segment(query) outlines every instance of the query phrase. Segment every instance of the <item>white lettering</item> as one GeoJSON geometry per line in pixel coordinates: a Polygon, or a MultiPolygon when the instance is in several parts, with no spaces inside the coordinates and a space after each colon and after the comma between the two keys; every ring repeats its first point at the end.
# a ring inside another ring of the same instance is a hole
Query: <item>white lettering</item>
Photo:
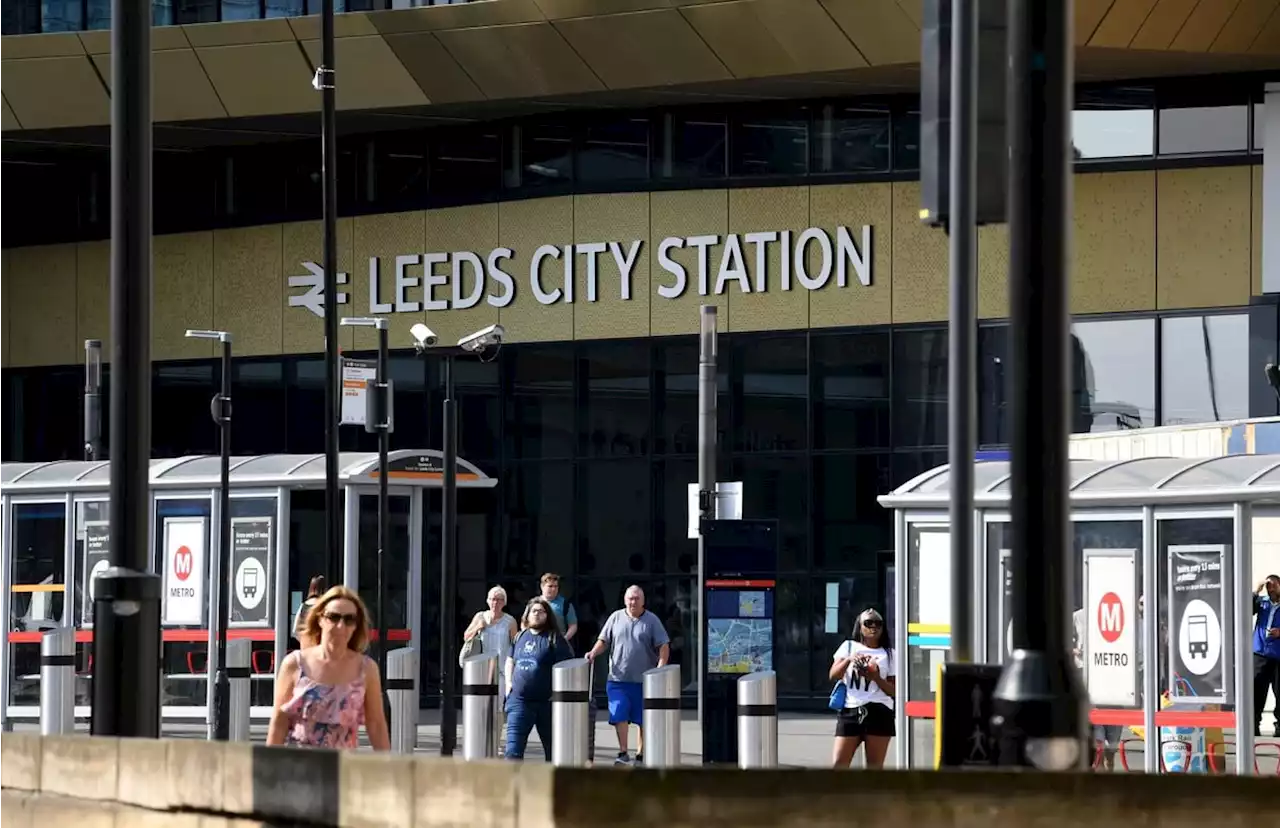
{"type": "Polygon", "coordinates": [[[699,294],[706,297],[709,292],[709,268],[708,264],[709,252],[709,247],[718,243],[719,235],[700,235],[686,238],[687,245],[698,249],[698,262],[699,294]]]}
{"type": "Polygon", "coordinates": [[[631,300],[633,271],[642,243],[639,239],[631,243],[629,251],[624,258],[620,245],[616,242],[609,242],[609,248],[619,269],[621,296],[622,300],[631,300]]]}
{"type": "Polygon", "coordinates": [[[1120,630],[1122,626],[1122,606],[1118,603],[1102,603],[1099,608],[1099,624],[1102,631],[1110,632],[1120,630]]]}
{"type": "Polygon", "coordinates": [[[484,291],[484,267],[478,256],[468,251],[460,251],[452,253],[452,308],[457,309],[468,309],[478,304],[484,291]],[[465,276],[464,264],[470,265],[474,276],[473,290],[468,294],[463,296],[463,287],[465,276]]]}
{"type": "Polygon", "coordinates": [[[563,249],[564,298],[564,302],[572,304],[574,301],[574,287],[575,245],[566,245],[563,249]]]}
{"type": "Polygon", "coordinates": [[[535,251],[531,260],[529,274],[531,287],[538,302],[544,305],[550,305],[560,300],[562,294],[560,289],[556,288],[549,292],[543,291],[540,276],[540,269],[542,260],[548,257],[559,260],[560,254],[560,249],[553,245],[542,245],[535,251]]]}
{"type": "Polygon", "coordinates": [[[487,298],[487,303],[491,306],[499,308],[506,307],[513,301],[515,294],[515,282],[511,276],[500,268],[499,262],[505,259],[511,259],[514,255],[512,250],[508,248],[496,248],[489,254],[487,262],[487,273],[490,280],[497,282],[503,286],[505,291],[500,295],[490,294],[487,298]]]}
{"type": "Polygon", "coordinates": [[[377,257],[371,257],[369,261],[369,313],[374,314],[388,314],[393,312],[393,303],[383,303],[379,301],[379,269],[379,261],[377,257]]]}
{"type": "Polygon", "coordinates": [[[780,281],[782,291],[790,291],[792,286],[791,279],[791,231],[781,231],[781,238],[780,262],[781,270],[781,277],[780,281]]]}
{"type": "Polygon", "coordinates": [[[587,302],[596,302],[598,290],[597,279],[597,264],[599,254],[604,252],[608,249],[608,245],[604,243],[588,243],[576,245],[577,252],[586,255],[586,270],[587,302]]]}
{"type": "Polygon", "coordinates": [[[794,268],[797,279],[802,286],[810,290],[816,290],[822,288],[829,280],[832,267],[832,249],[830,241],[825,231],[817,228],[809,228],[799,235],[797,240],[794,253],[794,268]],[[808,277],[806,264],[807,252],[807,246],[810,241],[818,241],[821,254],[821,262],[818,275],[812,278],[808,277]]]}
{"type": "Polygon", "coordinates": [[[740,243],[737,234],[731,234],[726,237],[726,241],[720,265],[715,288],[715,293],[719,295],[724,293],[726,282],[732,279],[738,282],[743,293],[747,294],[751,293],[750,280],[743,259],[740,243]]]}
{"type": "Polygon", "coordinates": [[[837,287],[847,287],[847,267],[851,262],[861,284],[865,286],[871,286],[872,227],[865,224],[862,228],[862,244],[860,252],[848,229],[842,226],[836,228],[838,256],[837,269],[837,287]]]}
{"type": "Polygon", "coordinates": [[[395,312],[416,312],[420,310],[420,303],[407,300],[407,287],[417,287],[419,283],[418,277],[408,275],[405,270],[411,266],[417,266],[421,260],[420,254],[395,256],[395,312]]]}
{"type": "Polygon", "coordinates": [[[686,271],[684,267],[670,258],[668,252],[672,248],[684,248],[684,242],[682,238],[671,237],[665,239],[660,243],[658,251],[659,266],[676,277],[674,285],[658,285],[658,291],[661,296],[668,299],[679,298],[684,292],[687,285],[686,271]]]}
{"type": "Polygon", "coordinates": [[[747,243],[755,246],[755,290],[759,293],[767,292],[767,244],[778,240],[778,232],[769,231],[767,232],[755,232],[746,234],[745,239],[747,243]]]}
{"type": "Polygon", "coordinates": [[[447,310],[449,306],[448,299],[435,299],[434,291],[436,287],[446,285],[448,281],[448,276],[436,273],[436,265],[448,263],[448,255],[443,253],[428,253],[423,256],[424,273],[422,279],[424,291],[424,297],[423,308],[428,311],[447,310]]]}

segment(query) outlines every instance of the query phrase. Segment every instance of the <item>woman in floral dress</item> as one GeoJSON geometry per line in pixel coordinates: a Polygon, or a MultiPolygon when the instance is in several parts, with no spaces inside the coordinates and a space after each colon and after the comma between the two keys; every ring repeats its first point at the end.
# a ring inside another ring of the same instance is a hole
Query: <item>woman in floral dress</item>
{"type": "Polygon", "coordinates": [[[306,622],[307,632],[318,645],[294,651],[282,663],[276,681],[274,708],[268,733],[267,745],[278,745],[357,749],[360,726],[364,726],[374,750],[390,750],[388,728],[382,705],[381,679],[375,662],[364,654],[368,641],[368,613],[359,595],[344,586],[335,586],[318,599],[306,622]]]}

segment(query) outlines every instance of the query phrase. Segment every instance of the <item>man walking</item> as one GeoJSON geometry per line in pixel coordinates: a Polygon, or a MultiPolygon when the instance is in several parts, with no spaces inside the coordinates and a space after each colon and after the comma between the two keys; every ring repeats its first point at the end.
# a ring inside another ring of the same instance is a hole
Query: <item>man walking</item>
{"type": "Polygon", "coordinates": [[[612,613],[602,628],[598,640],[584,658],[591,662],[608,649],[610,653],[609,671],[606,686],[610,722],[616,728],[619,750],[615,764],[623,765],[632,764],[628,751],[629,725],[636,724],[638,731],[637,750],[634,761],[638,764],[643,762],[643,676],[646,671],[666,665],[670,655],[669,636],[658,617],[646,609],[644,592],[638,585],[631,585],[624,594],[625,608],[612,613]]]}
{"type": "Polygon", "coordinates": [[[1280,576],[1272,574],[1259,586],[1253,596],[1253,611],[1256,617],[1253,639],[1254,687],[1254,726],[1256,735],[1261,735],[1261,721],[1269,689],[1276,699],[1276,705],[1273,711],[1275,722],[1274,734],[1280,737],[1280,576]]]}
{"type": "Polygon", "coordinates": [[[550,604],[565,639],[571,642],[577,632],[578,621],[575,607],[560,592],[560,576],[555,573],[546,573],[540,578],[541,597],[550,604]]]}

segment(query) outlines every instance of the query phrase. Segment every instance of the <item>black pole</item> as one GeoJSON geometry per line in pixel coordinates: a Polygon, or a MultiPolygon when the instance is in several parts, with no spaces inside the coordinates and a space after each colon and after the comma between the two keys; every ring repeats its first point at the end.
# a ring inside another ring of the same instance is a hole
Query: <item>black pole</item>
{"type": "Polygon", "coordinates": [[[231,444],[231,334],[223,331],[219,338],[222,344],[221,365],[221,390],[215,402],[214,416],[220,430],[219,555],[219,582],[217,614],[215,621],[217,671],[215,675],[215,691],[212,730],[214,740],[229,741],[229,680],[226,661],[227,633],[229,617],[229,595],[235,582],[231,572],[231,522],[229,488],[231,444]]]}
{"type": "Polygon", "coordinates": [[[441,756],[452,756],[456,745],[457,718],[452,660],[449,655],[453,651],[455,639],[455,616],[456,590],[453,582],[457,564],[456,532],[457,514],[457,428],[453,376],[453,356],[446,354],[443,361],[445,396],[443,408],[442,543],[441,574],[441,637],[440,660],[441,716],[441,756]]]}
{"type": "MultiPolygon", "coordinates": [[[[378,415],[378,458],[379,466],[378,489],[377,620],[378,633],[377,664],[385,689],[386,683],[387,654],[389,643],[386,619],[386,547],[390,538],[389,513],[388,468],[391,410],[392,401],[389,393],[388,378],[388,324],[384,317],[378,321],[378,351],[376,392],[379,396],[378,415]]],[[[390,715],[389,696],[384,688],[382,700],[385,714],[390,715]]]]}
{"type": "Polygon", "coordinates": [[[110,566],[97,581],[94,610],[93,735],[158,738],[160,730],[160,578],[149,571],[149,486],[151,389],[150,364],[152,276],[151,246],[152,150],[151,85],[151,5],[137,0],[112,0],[112,74],[111,127],[112,163],[111,331],[112,365],[116,375],[110,392],[112,461],[110,469],[110,566]]]}
{"type": "Polygon", "coordinates": [[[338,357],[337,251],[336,228],[337,197],[336,174],[336,110],[335,95],[334,0],[322,0],[322,65],[317,70],[313,84],[322,91],[322,157],[324,240],[325,409],[324,421],[326,468],[325,483],[326,532],[325,536],[329,584],[334,585],[343,583],[342,526],[342,509],[338,486],[339,438],[339,397],[340,391],[338,357]]]}
{"type": "Polygon", "coordinates": [[[100,340],[92,339],[85,341],[86,358],[85,362],[84,459],[90,461],[102,459],[101,436],[101,350],[102,344],[100,340]]]}
{"type": "Polygon", "coordinates": [[[1010,4],[1008,85],[1010,156],[1010,348],[1012,367],[1012,613],[1014,651],[1003,671],[995,696],[995,724],[1002,763],[1058,771],[1085,767],[1087,710],[1084,692],[1068,651],[1066,591],[1073,582],[1074,550],[1070,537],[1068,474],[1070,331],[1067,272],[1070,225],[1070,120],[1073,80],[1070,0],[1020,0],[1010,4]]]}

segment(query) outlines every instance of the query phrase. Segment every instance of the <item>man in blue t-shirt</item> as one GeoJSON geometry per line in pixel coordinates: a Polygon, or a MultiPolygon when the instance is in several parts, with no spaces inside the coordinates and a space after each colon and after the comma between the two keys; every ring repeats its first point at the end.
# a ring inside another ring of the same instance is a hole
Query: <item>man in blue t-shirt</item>
{"type": "Polygon", "coordinates": [[[516,760],[522,759],[532,730],[537,729],[547,761],[551,758],[551,726],[552,668],[556,664],[573,657],[571,650],[556,626],[548,604],[544,599],[534,598],[528,603],[522,619],[523,629],[514,641],[505,667],[509,692],[506,698],[507,727],[506,758],[516,760]]]}
{"type": "Polygon", "coordinates": [[[566,640],[571,642],[577,630],[578,620],[575,607],[560,593],[560,575],[548,572],[540,578],[541,597],[550,604],[555,615],[561,632],[566,640]]]}
{"type": "Polygon", "coordinates": [[[1276,699],[1275,716],[1275,735],[1280,737],[1280,575],[1272,574],[1259,586],[1253,596],[1253,613],[1257,616],[1252,642],[1254,669],[1254,722],[1256,735],[1261,735],[1261,720],[1269,689],[1276,699]]]}

